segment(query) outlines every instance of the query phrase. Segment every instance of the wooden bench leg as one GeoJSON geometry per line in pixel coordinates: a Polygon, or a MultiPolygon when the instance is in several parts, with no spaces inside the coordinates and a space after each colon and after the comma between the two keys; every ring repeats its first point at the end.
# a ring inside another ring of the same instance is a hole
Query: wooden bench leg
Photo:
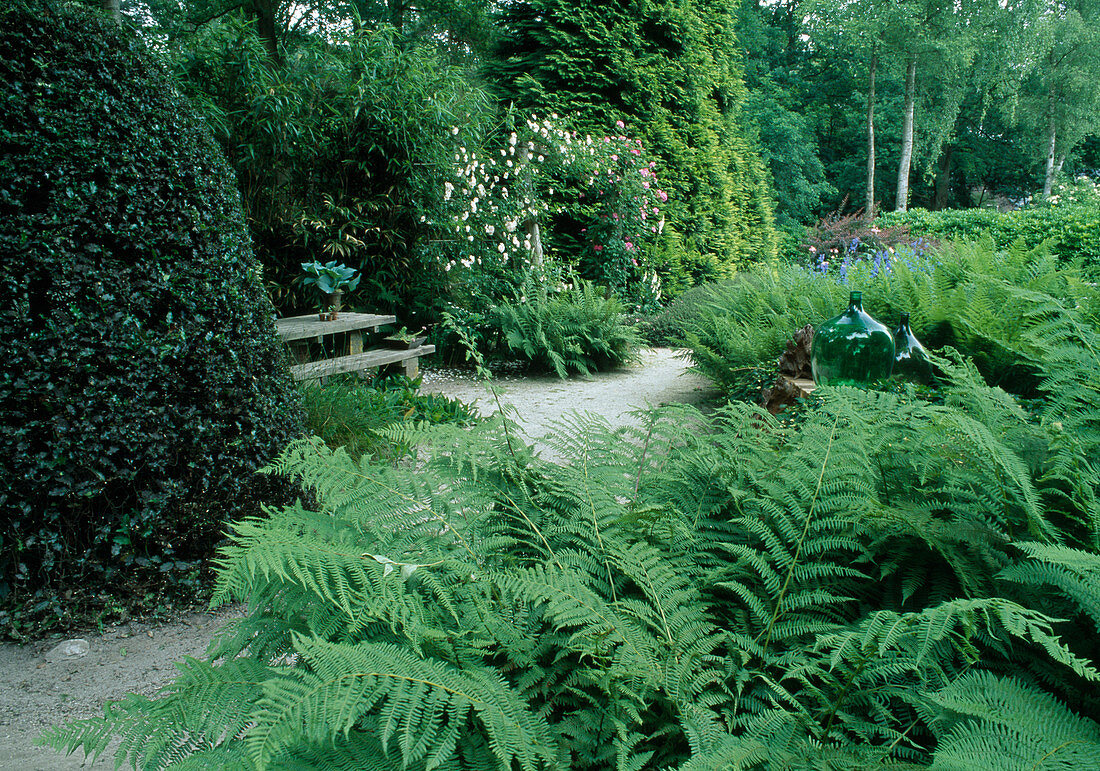
{"type": "Polygon", "coordinates": [[[412,357],[403,361],[403,365],[406,376],[411,379],[415,379],[418,375],[418,357],[412,357]]]}
{"type": "Polygon", "coordinates": [[[300,364],[307,363],[311,360],[310,356],[309,341],[296,340],[288,344],[294,363],[300,364]]]}

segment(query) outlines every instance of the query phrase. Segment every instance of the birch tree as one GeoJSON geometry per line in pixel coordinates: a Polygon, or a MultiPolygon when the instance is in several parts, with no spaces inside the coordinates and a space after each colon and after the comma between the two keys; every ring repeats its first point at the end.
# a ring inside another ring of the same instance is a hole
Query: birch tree
{"type": "Polygon", "coordinates": [[[1043,21],[1049,28],[1050,46],[1041,54],[1027,79],[1022,100],[1021,125],[1039,140],[1042,162],[1042,199],[1050,196],[1056,176],[1062,169],[1068,154],[1088,135],[1100,129],[1100,3],[1096,0],[1051,3],[1043,21]]]}
{"type": "Polygon", "coordinates": [[[909,184],[916,144],[918,98],[922,91],[933,93],[937,113],[924,116],[932,157],[938,156],[943,137],[949,133],[963,95],[964,74],[972,62],[983,35],[991,28],[993,11],[1000,7],[999,0],[959,0],[953,3],[931,0],[816,0],[809,8],[809,24],[837,32],[843,41],[868,59],[867,112],[867,210],[874,199],[875,101],[879,95],[876,76],[883,64],[903,69],[902,127],[899,145],[895,210],[904,211],[908,208],[909,184]],[[921,89],[926,80],[932,87],[921,89]]]}

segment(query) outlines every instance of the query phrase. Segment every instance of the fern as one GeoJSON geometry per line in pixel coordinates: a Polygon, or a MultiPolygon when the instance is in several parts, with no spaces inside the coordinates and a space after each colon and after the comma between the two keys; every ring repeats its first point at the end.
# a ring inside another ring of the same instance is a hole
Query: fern
{"type": "Polygon", "coordinates": [[[254,659],[243,658],[224,662],[217,667],[191,659],[177,665],[182,674],[164,692],[162,698],[154,699],[133,695],[106,707],[104,718],[75,721],[62,728],[55,728],[43,735],[43,741],[69,753],[81,747],[89,757],[99,757],[114,736],[121,739],[115,759],[141,769],[159,769],[176,766],[189,758],[217,759],[218,768],[246,768],[247,764],[242,749],[234,743],[246,730],[252,719],[251,708],[261,695],[261,684],[269,674],[269,668],[254,659]]]}
{"type": "Polygon", "coordinates": [[[1017,547],[1024,551],[1031,560],[1026,563],[1012,565],[1000,573],[1001,578],[1031,587],[1044,586],[1054,587],[1074,603],[1075,609],[1087,615],[1100,633],[1100,555],[1073,549],[1064,546],[1038,543],[1016,543],[1017,547]]]}
{"type": "Polygon", "coordinates": [[[575,372],[586,377],[593,372],[621,365],[634,359],[642,340],[634,329],[626,325],[622,317],[622,307],[616,299],[603,297],[592,284],[578,279],[575,286],[555,296],[542,289],[534,289],[524,303],[515,305],[504,303],[494,309],[494,322],[501,330],[508,347],[514,352],[521,354],[537,366],[554,370],[562,379],[575,372]]]}
{"type": "Polygon", "coordinates": [[[937,711],[933,722],[939,741],[932,768],[944,769],[1005,771],[1011,769],[1058,769],[1073,770],[1100,767],[1100,727],[1093,721],[1077,716],[1052,697],[1012,678],[1000,678],[985,672],[973,672],[964,675],[948,686],[926,697],[937,711]]]}
{"type": "Polygon", "coordinates": [[[429,769],[451,755],[471,718],[483,726],[490,751],[504,769],[515,763],[522,769],[543,768],[554,763],[554,741],[548,726],[536,715],[530,714],[504,681],[477,670],[463,671],[418,657],[398,646],[366,642],[355,646],[339,645],[298,636],[294,645],[304,664],[267,681],[255,714],[255,723],[243,737],[254,763],[263,768],[282,755],[288,748],[304,744],[324,746],[338,735],[348,736],[367,710],[380,713],[374,728],[384,754],[400,757],[403,768],[424,761],[429,769]],[[392,753],[388,745],[397,744],[392,753]]]}
{"type": "Polygon", "coordinates": [[[1095,375],[1100,365],[1100,336],[1095,325],[1083,318],[1080,312],[1049,296],[1033,293],[1017,292],[1031,304],[1027,312],[1025,338],[1043,352],[1041,363],[1042,378],[1040,387],[1046,396],[1042,414],[1050,430],[1050,457],[1042,478],[1052,505],[1079,524],[1082,530],[1076,538],[1094,549],[1100,546],[1100,503],[1096,491],[1100,482],[1100,388],[1095,375]]]}
{"type": "MultiPolygon", "coordinates": [[[[708,418],[685,406],[646,412],[637,427],[614,429],[594,416],[568,415],[548,437],[556,462],[540,459],[505,416],[471,427],[411,425],[397,430],[417,451],[400,465],[357,459],[313,441],[295,443],[271,469],[298,477],[311,492],[303,501],[233,525],[218,560],[218,601],[246,601],[249,614],[216,642],[209,662],[188,662],[175,686],[152,699],[128,698],[99,718],[58,729],[47,738],[56,747],[102,753],[113,736],[124,738],[119,758],[141,768],[184,767],[491,769],[898,768],[947,762],[975,748],[1002,759],[1012,735],[1049,719],[1080,748],[1021,741],[1035,759],[1086,758],[1100,704],[1085,692],[1097,677],[1095,636],[1081,631],[1097,624],[1096,555],[1080,507],[1089,501],[1069,484],[1052,417],[980,382],[972,364],[944,358],[942,398],[933,404],[912,394],[825,388],[798,421],[782,422],[750,404],[734,403],[708,418]],[[1018,727],[995,724],[978,709],[984,682],[1004,683],[1010,671],[1017,679],[1018,727]],[[1078,717],[1057,705],[1077,691],[1078,717]]],[[[1064,357],[1050,356],[1035,364],[1075,389],[1089,389],[1087,378],[1062,371],[1064,357]]],[[[1087,427],[1092,407],[1078,402],[1067,420],[1087,427]]],[[[1073,457],[1092,461],[1093,446],[1081,439],[1073,457]]]]}

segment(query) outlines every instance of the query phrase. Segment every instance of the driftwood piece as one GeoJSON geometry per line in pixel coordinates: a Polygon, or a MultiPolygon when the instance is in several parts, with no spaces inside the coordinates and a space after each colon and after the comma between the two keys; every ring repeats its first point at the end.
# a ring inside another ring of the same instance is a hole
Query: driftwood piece
{"type": "Polygon", "coordinates": [[[795,333],[792,339],[788,341],[786,349],[779,359],[778,364],[780,373],[792,379],[805,378],[812,378],[811,363],[811,353],[814,330],[811,325],[807,325],[795,333]]]}

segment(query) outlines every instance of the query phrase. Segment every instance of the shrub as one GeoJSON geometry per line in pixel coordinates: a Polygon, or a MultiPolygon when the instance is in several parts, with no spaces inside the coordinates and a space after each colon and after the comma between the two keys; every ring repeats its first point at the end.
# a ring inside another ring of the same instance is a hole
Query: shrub
{"type": "Polygon", "coordinates": [[[554,371],[564,379],[572,372],[588,376],[592,372],[618,366],[633,359],[641,342],[639,335],[624,319],[622,306],[615,298],[602,296],[591,283],[578,280],[574,285],[557,294],[541,293],[525,298],[517,305],[504,304],[495,310],[494,321],[502,330],[506,343],[511,350],[524,356],[537,367],[554,371]]]}
{"type": "Polygon", "coordinates": [[[863,209],[843,216],[839,209],[821,219],[815,227],[807,229],[801,248],[802,258],[797,262],[817,265],[824,261],[837,259],[846,252],[876,252],[909,240],[908,228],[903,224],[882,228],[867,222],[863,209]]]}
{"type": "Polygon", "coordinates": [[[543,110],[573,116],[579,131],[601,137],[620,119],[626,135],[639,137],[657,156],[663,187],[669,198],[665,211],[670,226],[682,235],[689,250],[715,255],[723,269],[776,257],[777,240],[768,171],[741,117],[741,100],[745,94],[734,27],[736,14],[725,4],[698,3],[688,6],[663,0],[639,6],[603,2],[595,13],[589,4],[572,0],[529,0],[501,6],[498,21],[499,34],[481,70],[500,96],[524,110],[543,110]]]}
{"type": "Polygon", "coordinates": [[[456,299],[472,312],[483,311],[503,300],[513,300],[527,279],[544,270],[544,250],[597,284],[608,288],[633,310],[657,304],[659,283],[649,257],[664,227],[663,209],[668,196],[661,188],[656,164],[638,140],[623,135],[621,124],[615,136],[582,136],[565,128],[557,116],[540,120],[533,116],[493,144],[455,127],[455,172],[441,186],[442,207],[450,214],[438,223],[441,233],[434,246],[435,255],[454,282],[456,299]]]}
{"type": "Polygon", "coordinates": [[[903,224],[883,226],[879,223],[870,224],[864,219],[861,211],[842,216],[838,210],[823,218],[816,227],[806,230],[804,242],[786,256],[794,264],[811,266],[823,272],[832,271],[838,274],[842,282],[846,282],[848,273],[854,265],[864,262],[870,264],[873,276],[883,269],[888,271],[899,256],[913,267],[915,263],[925,263],[938,244],[923,237],[910,235],[908,227],[903,224]]]}
{"type": "Polygon", "coordinates": [[[335,259],[361,271],[364,280],[355,298],[378,312],[389,311],[410,322],[435,315],[437,298],[446,288],[445,276],[425,254],[438,236],[425,222],[437,218],[435,189],[452,168],[450,127],[457,121],[478,126],[492,114],[485,97],[457,67],[445,63],[433,44],[411,44],[391,28],[336,31],[327,36],[298,35],[284,62],[275,62],[265,50],[250,23],[223,21],[205,25],[179,56],[178,66],[185,84],[221,128],[226,154],[239,173],[244,204],[275,303],[284,314],[312,308],[311,295],[295,286],[302,262],[335,259]]]}
{"type": "Polygon", "coordinates": [[[1095,278],[1100,277],[1100,206],[1087,197],[1078,202],[1038,206],[1009,212],[977,209],[931,212],[915,208],[904,214],[884,214],[877,222],[886,227],[905,225],[915,234],[935,239],[952,240],[976,240],[987,233],[998,246],[1005,247],[1020,239],[1025,246],[1033,248],[1050,239],[1050,248],[1063,262],[1080,265],[1086,275],[1095,278]]]}
{"type": "Polygon", "coordinates": [[[114,25],[67,5],[15,3],[0,17],[0,217],[1,287],[6,301],[0,309],[0,424],[7,429],[0,460],[0,603],[13,612],[30,607],[47,614],[73,611],[106,585],[121,593],[166,582],[210,550],[228,516],[257,511],[260,491],[253,473],[300,431],[296,399],[248,237],[233,176],[205,128],[134,39],[114,25]]]}

